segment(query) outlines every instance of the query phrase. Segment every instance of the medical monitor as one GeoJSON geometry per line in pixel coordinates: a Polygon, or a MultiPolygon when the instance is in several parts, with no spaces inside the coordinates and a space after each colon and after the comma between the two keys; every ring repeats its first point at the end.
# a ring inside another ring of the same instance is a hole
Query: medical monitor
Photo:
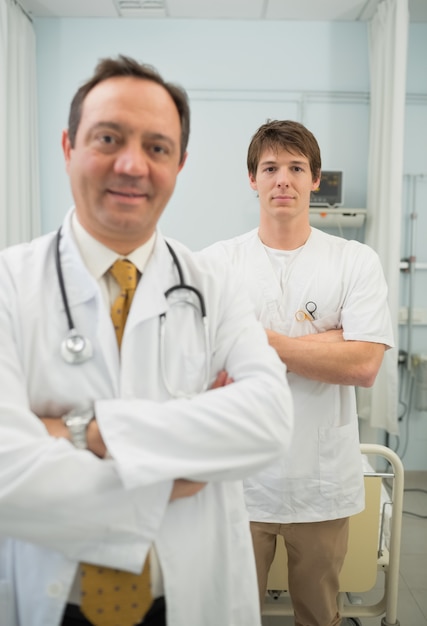
{"type": "Polygon", "coordinates": [[[343,201],[343,171],[321,171],[321,178],[319,187],[315,190],[311,192],[310,201],[310,206],[315,207],[320,207],[324,206],[333,207],[341,206],[343,201]]]}

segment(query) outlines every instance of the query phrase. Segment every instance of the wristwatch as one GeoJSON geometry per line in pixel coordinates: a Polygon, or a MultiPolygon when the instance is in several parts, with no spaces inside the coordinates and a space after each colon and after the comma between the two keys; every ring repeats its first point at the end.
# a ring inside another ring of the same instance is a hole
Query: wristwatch
{"type": "Polygon", "coordinates": [[[95,418],[95,414],[93,408],[79,409],[74,409],[62,416],[62,420],[69,430],[71,441],[76,448],[83,449],[87,449],[87,429],[90,422],[95,418]]]}

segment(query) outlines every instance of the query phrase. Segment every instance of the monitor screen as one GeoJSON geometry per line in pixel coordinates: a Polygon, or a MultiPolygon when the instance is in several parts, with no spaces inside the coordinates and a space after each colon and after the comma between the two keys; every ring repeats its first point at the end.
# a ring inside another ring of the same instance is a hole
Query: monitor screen
{"type": "Polygon", "coordinates": [[[340,206],[343,201],[343,194],[342,183],[343,173],[340,171],[322,171],[319,188],[311,192],[310,202],[310,206],[316,207],[317,206],[340,206]]]}

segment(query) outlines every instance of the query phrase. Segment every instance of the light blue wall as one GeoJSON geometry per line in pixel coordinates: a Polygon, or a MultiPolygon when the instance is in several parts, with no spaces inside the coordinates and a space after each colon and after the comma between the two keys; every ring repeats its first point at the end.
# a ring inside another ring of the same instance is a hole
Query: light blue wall
{"type": "MultiPolygon", "coordinates": [[[[166,79],[182,84],[189,92],[192,111],[192,128],[188,161],[180,176],[175,194],[161,221],[162,232],[180,239],[194,249],[255,227],[258,220],[257,202],[247,183],[246,150],[252,133],[268,118],[293,118],[303,122],[315,133],[321,145],[324,169],[343,169],[345,179],[345,203],[347,207],[361,208],[365,207],[369,124],[369,68],[367,23],[357,23],[155,20],[148,21],[109,19],[39,19],[35,21],[38,66],[42,219],[44,232],[56,228],[72,201],[64,168],[60,144],[61,131],[66,126],[69,103],[78,85],[88,77],[99,57],[127,54],[154,65],[166,79]]],[[[410,26],[407,91],[408,95],[405,150],[405,174],[427,173],[427,24],[410,26]],[[424,94],[424,98],[416,98],[414,94],[424,94]]],[[[401,451],[409,433],[404,460],[406,469],[427,469],[427,413],[414,410],[402,422],[401,451]]],[[[417,252],[420,261],[427,262],[427,182],[419,178],[417,195],[417,252]]],[[[427,307],[427,271],[416,276],[417,306],[427,307]]],[[[417,348],[427,353],[427,326],[414,329],[417,348]]],[[[404,231],[402,255],[408,254],[408,208],[403,215],[404,231]]],[[[348,230],[346,236],[361,238],[363,233],[348,230]]],[[[408,289],[402,276],[402,305],[408,289]]],[[[401,345],[407,342],[402,328],[401,345]]]]}
{"type": "Polygon", "coordinates": [[[155,65],[166,78],[182,84],[190,94],[193,118],[188,161],[180,177],[176,193],[162,220],[162,230],[196,248],[251,227],[257,220],[256,203],[248,187],[245,163],[247,145],[253,132],[268,117],[290,117],[303,120],[318,135],[323,151],[325,169],[343,168],[349,172],[347,194],[349,206],[363,206],[365,195],[368,130],[368,107],[366,103],[329,105],[331,92],[352,92],[365,94],[369,91],[367,33],[366,24],[299,23],[238,21],[148,21],[109,19],[40,19],[35,22],[38,49],[41,161],[41,181],[44,231],[55,228],[71,201],[60,149],[60,133],[66,124],[69,102],[78,85],[89,76],[99,57],[124,53],[155,65]],[[322,102],[314,102],[306,97],[308,92],[322,92],[322,102]]]}

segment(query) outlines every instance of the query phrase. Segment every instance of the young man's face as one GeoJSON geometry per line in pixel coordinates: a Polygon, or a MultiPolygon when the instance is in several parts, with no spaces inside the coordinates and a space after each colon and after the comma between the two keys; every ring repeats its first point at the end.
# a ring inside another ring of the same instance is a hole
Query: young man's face
{"type": "Polygon", "coordinates": [[[75,145],[71,145],[66,131],[63,136],[63,149],[79,221],[93,237],[120,253],[126,254],[149,239],[174,189],[177,176],[183,165],[180,156],[181,126],[178,111],[171,97],[163,87],[151,81],[132,77],[116,77],[101,82],[90,91],[83,102],[81,120],[76,134],[75,145]]]}
{"type": "Polygon", "coordinates": [[[310,202],[310,193],[318,187],[320,178],[313,180],[308,158],[302,155],[289,152],[283,149],[274,150],[268,147],[261,155],[255,177],[249,175],[251,188],[258,192],[261,210],[272,217],[283,218],[296,216],[304,213],[308,214],[310,202]]]}

